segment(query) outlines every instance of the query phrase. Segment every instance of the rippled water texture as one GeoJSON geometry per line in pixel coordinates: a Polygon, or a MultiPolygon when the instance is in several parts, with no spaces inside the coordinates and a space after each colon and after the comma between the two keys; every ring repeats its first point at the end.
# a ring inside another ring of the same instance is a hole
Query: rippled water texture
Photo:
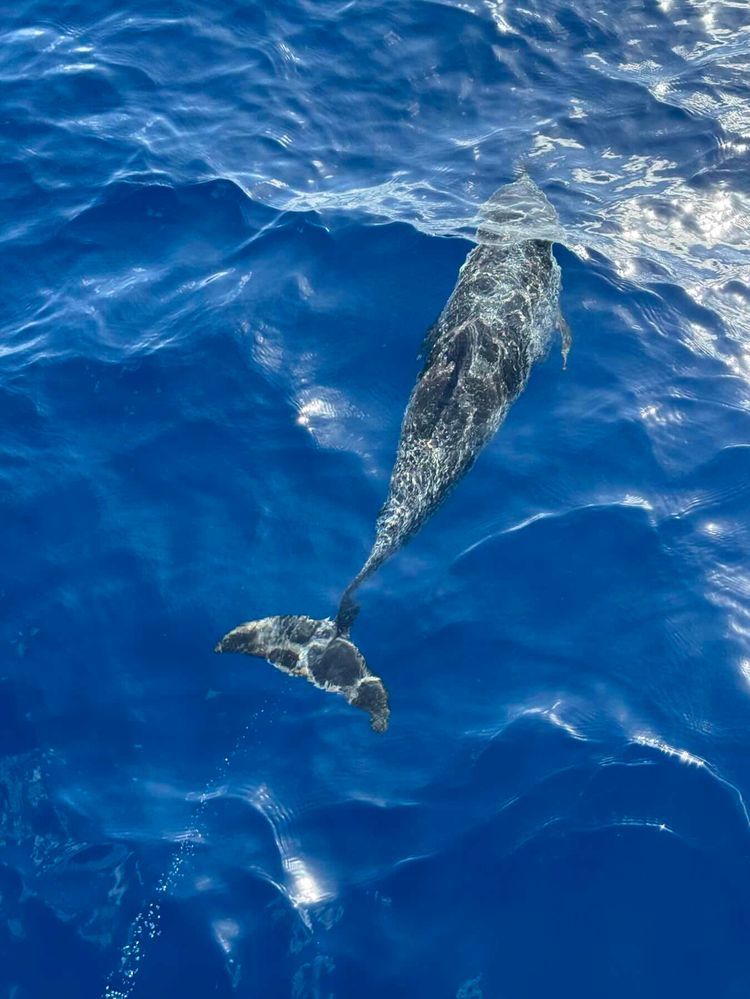
{"type": "Polygon", "coordinates": [[[0,38],[0,267],[0,457],[3,558],[0,697],[0,995],[15,999],[204,996],[651,999],[734,999],[748,995],[750,723],[749,421],[750,15],[745,1],[674,0],[603,5],[592,1],[353,2],[56,4],[25,0],[5,10],[0,38]],[[247,658],[213,656],[215,639],[242,620],[272,614],[328,615],[369,549],[424,331],[440,312],[468,250],[479,205],[523,163],[559,213],[562,305],[575,339],[565,373],[555,347],[475,468],[416,540],[364,587],[356,641],[391,692],[392,728],[381,738],[344,702],[247,658]]]}

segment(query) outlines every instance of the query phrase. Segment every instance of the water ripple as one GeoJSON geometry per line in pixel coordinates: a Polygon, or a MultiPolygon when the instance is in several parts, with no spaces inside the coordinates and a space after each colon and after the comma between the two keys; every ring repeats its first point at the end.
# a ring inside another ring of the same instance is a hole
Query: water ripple
{"type": "Polygon", "coordinates": [[[0,938],[5,956],[0,991],[14,997],[179,995],[354,996],[735,996],[747,992],[748,711],[750,707],[750,537],[747,520],[750,390],[750,203],[747,189],[749,24],[743,2],[668,0],[605,11],[592,0],[427,0],[414,4],[292,0],[270,7],[237,2],[52,8],[33,0],[9,12],[0,32],[2,151],[0,198],[0,386],[5,584],[0,585],[5,665],[0,682],[0,938]],[[523,164],[544,189],[561,220],[554,234],[574,344],[565,374],[556,353],[538,368],[499,436],[422,536],[365,588],[358,640],[393,692],[393,730],[378,742],[345,707],[256,663],[218,662],[209,651],[225,624],[271,612],[328,614],[370,544],[423,334],[441,310],[472,241],[478,206],[523,164]]]}

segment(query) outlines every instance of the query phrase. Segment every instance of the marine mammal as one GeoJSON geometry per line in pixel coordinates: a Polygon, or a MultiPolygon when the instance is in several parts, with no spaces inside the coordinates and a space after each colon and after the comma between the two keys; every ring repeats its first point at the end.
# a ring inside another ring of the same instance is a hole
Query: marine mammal
{"type": "Polygon", "coordinates": [[[343,695],[349,703],[370,713],[372,729],[385,731],[390,714],[387,692],[380,678],[370,672],[364,658],[348,636],[359,610],[353,596],[357,588],[416,533],[461,478],[496,431],[527,382],[533,363],[545,354],[555,325],[562,332],[564,364],[570,344],[570,332],[559,311],[560,271],[552,252],[552,239],[539,238],[539,228],[524,228],[525,215],[556,222],[554,210],[532,179],[525,175],[496,192],[482,208],[475,245],[460,270],[457,284],[434,326],[428,331],[423,348],[424,364],[407,403],[387,497],[377,519],[374,543],[365,563],[344,590],[336,617],[317,620],[303,616],[275,616],[247,622],[229,632],[216,646],[216,652],[241,652],[266,659],[283,672],[304,677],[317,686],[343,695]]]}

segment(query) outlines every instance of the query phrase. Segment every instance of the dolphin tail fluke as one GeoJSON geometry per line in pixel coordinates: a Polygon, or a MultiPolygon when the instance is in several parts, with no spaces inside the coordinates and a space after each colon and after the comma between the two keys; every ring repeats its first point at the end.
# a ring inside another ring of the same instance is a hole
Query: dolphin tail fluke
{"type": "Polygon", "coordinates": [[[304,616],[276,616],[248,622],[237,627],[224,636],[215,648],[215,652],[240,652],[267,660],[278,669],[291,675],[301,676],[321,689],[331,691],[341,695],[353,706],[365,711],[370,715],[372,729],[380,733],[387,729],[390,712],[387,691],[381,680],[370,672],[360,651],[337,627],[332,619],[317,620],[304,616]]]}

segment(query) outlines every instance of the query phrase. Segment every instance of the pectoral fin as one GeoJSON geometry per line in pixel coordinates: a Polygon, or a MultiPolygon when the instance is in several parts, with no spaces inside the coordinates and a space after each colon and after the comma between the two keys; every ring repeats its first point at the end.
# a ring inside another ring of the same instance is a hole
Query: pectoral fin
{"type": "Polygon", "coordinates": [[[561,350],[563,362],[562,366],[564,371],[567,367],[567,359],[572,343],[572,333],[568,323],[560,311],[558,314],[558,325],[561,335],[561,350]]]}

